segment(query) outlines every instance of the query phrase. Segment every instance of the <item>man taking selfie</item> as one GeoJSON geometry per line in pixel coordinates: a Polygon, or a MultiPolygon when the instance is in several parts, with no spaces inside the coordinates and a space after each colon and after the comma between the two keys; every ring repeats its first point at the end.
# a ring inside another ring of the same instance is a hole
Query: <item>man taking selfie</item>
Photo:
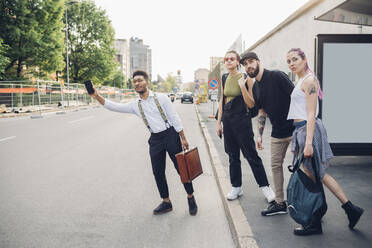
{"type": "MultiPolygon", "coordinates": [[[[178,173],[179,173],[178,166],[175,155],[180,152],[189,148],[189,145],[184,134],[183,127],[179,117],[167,96],[162,94],[157,94],[151,91],[147,88],[149,84],[149,78],[147,73],[143,71],[135,71],[133,74],[133,85],[135,90],[138,94],[139,98],[133,101],[126,103],[117,103],[104,98],[98,94],[96,90],[90,95],[94,98],[107,109],[113,111],[123,113],[130,113],[138,116],[142,119],[149,130],[151,135],[148,141],[150,147],[149,151],[152,165],[152,169],[160,196],[164,200],[152,212],[156,215],[172,211],[172,204],[170,200],[167,182],[165,173],[166,159],[166,151],[168,153],[178,173]]],[[[197,211],[197,205],[193,193],[194,192],[192,182],[183,184],[187,193],[187,197],[190,215],[196,215],[197,211]]]]}

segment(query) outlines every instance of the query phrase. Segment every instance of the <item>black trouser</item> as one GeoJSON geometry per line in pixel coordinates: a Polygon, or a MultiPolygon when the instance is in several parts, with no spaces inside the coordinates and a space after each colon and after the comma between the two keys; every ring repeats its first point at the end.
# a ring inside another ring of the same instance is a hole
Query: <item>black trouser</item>
{"type": "Polygon", "coordinates": [[[223,111],[223,121],[224,143],[225,151],[229,156],[229,160],[230,180],[233,187],[240,187],[242,184],[242,177],[240,155],[240,150],[242,151],[243,155],[248,161],[254,175],[256,181],[259,187],[267,186],[269,185],[264,167],[261,159],[258,155],[253,137],[254,137],[250,114],[245,111],[238,113],[230,113],[227,111],[223,111]]]}
{"type": "MultiPolygon", "coordinates": [[[[174,155],[182,151],[182,147],[180,138],[178,134],[172,126],[171,128],[159,133],[152,133],[148,142],[153,172],[156,182],[161,198],[169,198],[169,192],[165,173],[166,163],[166,153],[167,151],[179,175],[178,165],[176,159],[174,155]]],[[[194,191],[193,188],[192,183],[184,183],[184,187],[187,193],[191,195],[194,191]]]]}

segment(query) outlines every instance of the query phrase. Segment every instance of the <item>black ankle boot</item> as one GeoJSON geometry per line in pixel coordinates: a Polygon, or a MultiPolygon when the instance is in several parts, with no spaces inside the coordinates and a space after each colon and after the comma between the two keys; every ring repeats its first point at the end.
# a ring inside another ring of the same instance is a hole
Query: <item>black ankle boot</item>
{"type": "Polygon", "coordinates": [[[300,236],[306,236],[318,234],[322,234],[322,227],[320,222],[316,222],[318,223],[307,225],[309,226],[304,226],[297,228],[294,229],[294,234],[300,236]]]}
{"type": "Polygon", "coordinates": [[[363,209],[354,205],[349,201],[342,205],[342,207],[346,213],[349,221],[349,225],[348,225],[350,229],[353,229],[355,225],[356,225],[364,211],[363,209]]]}
{"type": "Polygon", "coordinates": [[[190,197],[192,198],[188,198],[189,211],[190,215],[196,215],[198,207],[197,209],[197,206],[194,196],[190,197]]]}

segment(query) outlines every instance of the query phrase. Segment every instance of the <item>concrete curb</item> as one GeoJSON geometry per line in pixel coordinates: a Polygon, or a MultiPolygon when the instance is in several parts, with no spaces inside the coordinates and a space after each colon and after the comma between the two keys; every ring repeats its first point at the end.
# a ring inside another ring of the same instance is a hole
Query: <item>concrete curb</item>
{"type": "Polygon", "coordinates": [[[241,206],[238,200],[232,201],[227,201],[226,196],[229,191],[231,187],[229,177],[221,162],[217,151],[215,147],[211,137],[202,119],[197,105],[194,105],[195,109],[198,119],[207,147],[208,152],[211,160],[212,167],[218,187],[230,228],[233,238],[234,242],[238,248],[258,248],[257,242],[254,238],[251,228],[248,222],[241,206]]]}

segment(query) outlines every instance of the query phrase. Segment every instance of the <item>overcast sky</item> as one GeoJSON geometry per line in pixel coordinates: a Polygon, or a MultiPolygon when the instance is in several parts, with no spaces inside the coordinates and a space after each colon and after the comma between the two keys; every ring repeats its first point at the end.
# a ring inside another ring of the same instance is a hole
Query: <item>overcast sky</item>
{"type": "Polygon", "coordinates": [[[153,80],[159,73],[163,78],[169,73],[176,74],[177,70],[181,70],[183,82],[189,82],[194,80],[194,71],[199,68],[209,68],[209,56],[222,56],[241,33],[247,49],[309,0],[225,0],[181,0],[133,0],[129,1],[111,0],[95,0],[96,5],[104,9],[111,20],[115,31],[115,38],[128,39],[133,36],[142,38],[145,44],[150,46],[152,50],[153,80]]]}

